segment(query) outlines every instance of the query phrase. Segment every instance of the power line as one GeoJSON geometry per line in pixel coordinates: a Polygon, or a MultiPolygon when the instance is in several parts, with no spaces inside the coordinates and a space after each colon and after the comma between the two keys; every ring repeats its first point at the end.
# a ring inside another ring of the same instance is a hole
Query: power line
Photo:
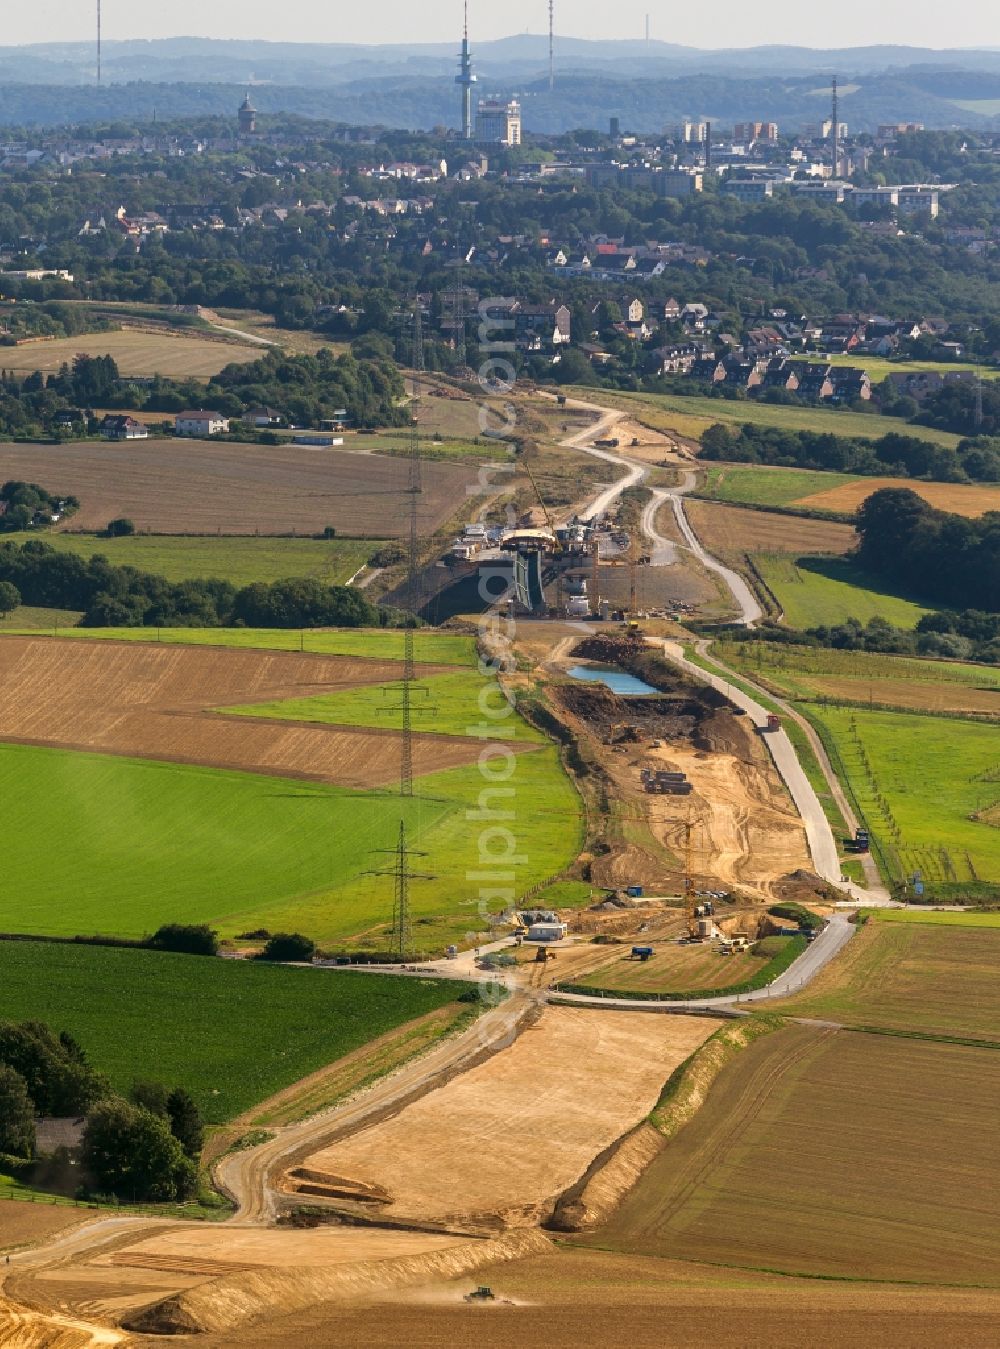
{"type": "Polygon", "coordinates": [[[409,863],[410,857],[427,855],[408,848],[405,821],[400,820],[397,846],[388,854],[395,858],[391,867],[370,873],[377,876],[393,876],[394,890],[390,950],[403,962],[412,950],[412,930],[409,891],[411,881],[417,879],[433,879],[428,875],[411,871],[409,863]]]}

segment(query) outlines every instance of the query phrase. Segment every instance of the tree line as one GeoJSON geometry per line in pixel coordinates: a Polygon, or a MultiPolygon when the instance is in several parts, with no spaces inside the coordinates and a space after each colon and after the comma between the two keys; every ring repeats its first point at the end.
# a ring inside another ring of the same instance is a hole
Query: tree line
{"type": "Polygon", "coordinates": [[[901,587],[959,610],[977,609],[992,613],[1000,612],[1000,512],[989,512],[977,520],[935,509],[909,488],[891,488],[874,492],[859,509],[856,526],[860,539],[856,557],[865,568],[901,587]]]}
{"type": "Polygon", "coordinates": [[[850,438],[830,433],[798,432],[747,424],[738,427],[716,424],[702,434],[702,459],[779,466],[872,476],[908,477],[941,482],[1000,482],[1000,438],[979,436],[961,441],[954,450],[923,438],[892,432],[874,440],[850,438]]]}
{"type": "MultiPolygon", "coordinates": [[[[40,432],[96,431],[98,423],[89,409],[130,409],[169,416],[191,406],[208,407],[236,420],[255,408],[271,408],[288,423],[315,426],[326,420],[345,419],[355,427],[385,427],[405,424],[408,415],[404,405],[405,388],[388,338],[361,337],[349,352],[338,354],[325,348],[312,355],[289,355],[273,350],[252,363],[230,363],[208,382],[160,377],[138,382],[123,378],[112,355],[81,355],[46,377],[40,370],[23,377],[0,370],[0,434],[24,436],[40,432]]],[[[220,361],[230,349],[220,344],[220,361]]]]}
{"type": "Polygon", "coordinates": [[[197,1185],[198,1164],[203,1144],[203,1126],[198,1108],[187,1091],[153,1082],[135,1083],[126,1097],[115,1095],[106,1076],[91,1066],[82,1047],[65,1031],[57,1033],[41,1022],[17,1023],[0,1021],[0,1156],[18,1173],[82,1197],[104,1196],[121,1200],[175,1201],[190,1197],[197,1185]],[[70,1158],[62,1148],[53,1157],[36,1160],[36,1120],[41,1117],[70,1118],[85,1117],[80,1156],[81,1171],[70,1169],[70,1158]]]}
{"type": "Polygon", "coordinates": [[[238,626],[279,628],[387,626],[396,619],[392,612],[372,606],[358,590],[342,586],[329,586],[312,577],[255,583],[238,589],[228,581],[211,578],[176,582],[127,566],[116,566],[98,553],[87,559],[59,551],[37,538],[18,544],[10,540],[0,543],[0,581],[12,586],[23,604],[83,611],[82,627],[146,627],[169,626],[216,627],[238,626]]]}

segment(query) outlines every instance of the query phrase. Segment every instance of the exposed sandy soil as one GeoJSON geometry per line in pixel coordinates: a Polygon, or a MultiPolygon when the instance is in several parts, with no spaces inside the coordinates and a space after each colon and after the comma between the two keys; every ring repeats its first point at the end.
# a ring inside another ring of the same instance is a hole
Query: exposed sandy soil
{"type": "Polygon", "coordinates": [[[854,512],[873,493],[884,488],[904,488],[914,491],[936,508],[974,518],[987,512],[1000,510],[1000,485],[968,485],[921,482],[914,479],[866,478],[861,481],[848,483],[822,492],[809,495],[791,504],[797,507],[842,512],[854,512]]]}
{"type": "MultiPolygon", "coordinates": [[[[361,788],[395,781],[399,771],[399,735],[393,730],[362,730],[216,714],[213,708],[312,695],[394,679],[400,670],[398,662],[220,648],[9,637],[0,639],[0,737],[7,740],[307,778],[361,788]]],[[[414,735],[414,770],[420,774],[473,762],[481,747],[478,741],[424,734],[414,735]]],[[[424,673],[448,671],[451,667],[423,666],[424,673]]]]}
{"type": "Polygon", "coordinates": [[[0,1252],[31,1244],[86,1220],[90,1216],[87,1211],[61,1205],[6,1200],[0,1203],[0,1252]]]}
{"type": "Polygon", "coordinates": [[[739,508],[719,503],[688,499],[685,509],[693,528],[707,550],[713,553],[751,552],[788,553],[796,556],[808,553],[845,554],[857,544],[857,535],[852,526],[831,521],[814,520],[739,508]]]}
{"type": "Polygon", "coordinates": [[[558,1194],[576,1180],[599,1153],[651,1110],[670,1072],[716,1029],[714,1020],[633,1013],[596,1014],[592,1011],[550,1007],[512,1046],[405,1108],[401,1113],[307,1158],[301,1169],[339,1189],[357,1188],[378,1198],[377,1213],[388,1218],[491,1228],[531,1224],[545,1217],[558,1194]]]}
{"type": "Polygon", "coordinates": [[[411,1345],[426,1349],[579,1349],[583,1346],[640,1346],[644,1349],[804,1349],[852,1349],[876,1345],[883,1349],[971,1349],[994,1344],[1000,1296],[991,1292],[948,1292],[860,1285],[831,1285],[655,1259],[566,1249],[478,1272],[477,1278],[426,1287],[369,1305],[326,1305],[304,1314],[230,1334],[198,1337],[205,1349],[252,1349],[279,1344],[285,1349],[325,1349],[329,1346],[411,1345]],[[469,1306],[461,1299],[478,1282],[490,1283],[499,1299],[509,1299],[513,1305],[469,1306]]]}
{"type": "Polygon", "coordinates": [[[710,875],[720,882],[766,898],[773,898],[773,884],[796,870],[809,870],[812,866],[802,823],[784,791],[765,749],[739,720],[720,712],[714,719],[716,744],[710,753],[677,740],[643,752],[644,761],[655,761],[665,768],[686,773],[695,790],[690,797],[646,796],[653,833],[677,856],[684,857],[687,820],[692,820],[692,869],[695,876],[710,875]]]}
{"type": "MultiPolygon", "coordinates": [[[[115,517],[130,517],[138,529],[159,533],[271,535],[320,532],[329,524],[348,536],[387,538],[399,536],[408,526],[408,506],[403,494],[409,469],[405,459],[314,447],[243,445],[179,439],[65,444],[60,446],[0,444],[0,478],[38,481],[54,492],[77,495],[82,505],[70,522],[74,529],[97,530],[115,517]]],[[[476,475],[474,467],[430,461],[423,467],[423,493],[418,507],[421,535],[430,534],[454,513],[476,475]]]]}

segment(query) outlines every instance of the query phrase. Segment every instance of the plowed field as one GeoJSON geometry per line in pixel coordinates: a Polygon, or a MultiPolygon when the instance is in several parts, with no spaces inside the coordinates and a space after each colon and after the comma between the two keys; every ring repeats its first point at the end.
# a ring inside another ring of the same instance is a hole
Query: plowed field
{"type": "Polygon", "coordinates": [[[656,1158],[606,1226],[581,1242],[624,1252],[828,1277],[996,1287],[1000,1281],[1000,1211],[994,1202],[1000,1170],[994,1135],[1000,1100],[1000,1067],[992,1050],[797,1025],[757,1041],[729,1065],[713,1085],[698,1116],[656,1158]],[[948,1142],[955,1120],[961,1121],[959,1140],[948,1142]]]}
{"type": "Polygon", "coordinates": [[[844,554],[857,544],[857,536],[852,526],[832,521],[816,520],[741,508],[713,502],[692,500],[686,504],[686,511],[698,537],[709,551],[789,553],[794,555],[811,554],[844,554]]]}
{"type": "MultiPolygon", "coordinates": [[[[73,529],[96,530],[119,516],[131,518],[139,530],[157,533],[268,535],[321,532],[328,524],[349,537],[396,537],[408,521],[404,493],[408,470],[405,459],[312,447],[251,445],[178,440],[150,440],[125,443],[85,443],[56,446],[0,444],[0,478],[40,482],[53,492],[77,495],[82,507],[72,519],[73,529]]],[[[476,469],[438,462],[425,464],[419,522],[421,534],[430,534],[455,511],[476,469]]]]}
{"type": "MultiPolygon", "coordinates": [[[[222,715],[211,709],[224,705],[302,697],[391,680],[400,670],[396,662],[213,648],[12,637],[0,640],[0,739],[21,743],[61,747],[306,778],[353,787],[373,787],[395,781],[399,771],[399,735],[391,729],[360,729],[222,715]]],[[[414,768],[418,775],[473,762],[480,752],[479,741],[422,734],[414,737],[414,768]]],[[[424,666],[428,675],[450,667],[424,666]]]]}

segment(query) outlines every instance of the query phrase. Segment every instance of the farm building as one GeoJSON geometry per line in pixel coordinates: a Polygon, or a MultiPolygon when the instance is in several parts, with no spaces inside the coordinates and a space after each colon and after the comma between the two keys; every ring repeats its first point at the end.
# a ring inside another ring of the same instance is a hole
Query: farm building
{"type": "Polygon", "coordinates": [[[105,439],[118,441],[148,438],[148,430],[147,426],[128,415],[114,415],[108,414],[101,424],[101,434],[105,439]]]}
{"type": "Polygon", "coordinates": [[[175,433],[179,436],[204,437],[228,432],[230,423],[228,418],[215,411],[184,411],[175,417],[175,433]]]}

